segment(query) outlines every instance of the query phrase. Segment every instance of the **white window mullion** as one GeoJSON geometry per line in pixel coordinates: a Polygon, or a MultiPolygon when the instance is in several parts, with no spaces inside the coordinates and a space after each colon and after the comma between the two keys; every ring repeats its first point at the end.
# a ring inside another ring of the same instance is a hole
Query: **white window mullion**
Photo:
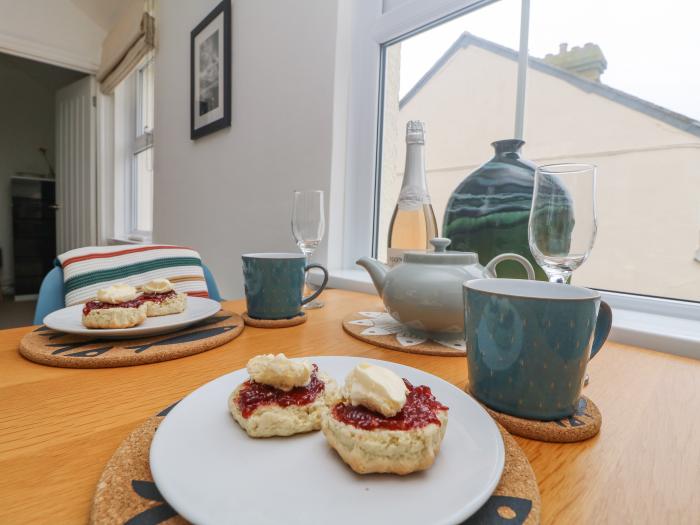
{"type": "Polygon", "coordinates": [[[529,46],[530,0],[522,0],[521,6],[519,54],[518,59],[516,108],[514,137],[518,139],[523,139],[524,133],[525,100],[529,51],[529,46]]]}

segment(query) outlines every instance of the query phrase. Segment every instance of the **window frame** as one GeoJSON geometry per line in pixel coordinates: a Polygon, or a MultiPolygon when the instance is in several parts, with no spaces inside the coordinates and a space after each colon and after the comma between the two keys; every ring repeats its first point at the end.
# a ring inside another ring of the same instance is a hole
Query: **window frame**
{"type": "Polygon", "coordinates": [[[330,236],[340,239],[336,253],[329,252],[328,263],[331,268],[350,270],[354,268],[357,259],[370,253],[376,254],[376,218],[378,210],[377,196],[380,188],[379,171],[381,160],[381,145],[379,141],[381,126],[385,50],[387,46],[414,34],[497,1],[493,0],[406,0],[383,13],[384,0],[364,0],[353,4],[350,41],[352,50],[350,68],[347,113],[345,177],[343,186],[335,191],[343,191],[343,197],[336,200],[343,203],[342,220],[331,224],[330,236]]]}
{"type": "Polygon", "coordinates": [[[137,174],[137,155],[150,149],[153,156],[153,130],[144,131],[142,119],[143,88],[142,81],[144,69],[153,63],[154,57],[150,55],[143,59],[139,65],[124,81],[124,96],[119,103],[123,124],[121,137],[122,147],[118,148],[122,153],[121,165],[123,170],[123,174],[121,187],[123,207],[121,234],[124,240],[136,242],[150,242],[152,238],[152,231],[139,230],[136,226],[138,200],[136,180],[137,174]]]}
{"type": "MultiPolygon", "coordinates": [[[[330,220],[329,243],[335,249],[328,252],[327,264],[331,270],[330,286],[368,292],[375,292],[365,273],[354,264],[357,259],[370,253],[376,255],[376,232],[381,159],[381,127],[385,47],[414,34],[490,4],[499,0],[405,0],[393,3],[389,11],[383,11],[386,0],[365,0],[354,3],[351,11],[349,37],[351,53],[346,77],[336,74],[336,78],[349,83],[347,95],[343,183],[331,185],[331,200],[338,205],[337,220],[330,220]]],[[[641,321],[614,322],[611,340],[655,349],[672,353],[700,358],[700,303],[644,296],[630,293],[601,291],[602,296],[619,314],[630,313],[641,321]],[[674,336],[675,322],[686,322],[693,327],[697,324],[697,336],[674,336]]],[[[521,0],[521,26],[515,123],[515,134],[522,137],[527,69],[530,0],[521,0]]]]}

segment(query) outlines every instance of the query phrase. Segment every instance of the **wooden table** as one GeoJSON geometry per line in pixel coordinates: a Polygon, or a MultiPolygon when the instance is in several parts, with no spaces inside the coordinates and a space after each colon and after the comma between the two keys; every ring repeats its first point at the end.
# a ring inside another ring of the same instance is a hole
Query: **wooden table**
{"type": "MultiPolygon", "coordinates": [[[[378,305],[377,297],[336,290],[324,292],[325,309],[310,311],[307,324],[279,330],[246,328],[242,335],[227,345],[199,355],[152,365],[108,369],[78,370],[47,367],[27,361],[16,352],[20,340],[29,327],[0,331],[0,523],[83,523],[87,520],[95,485],[107,460],[124,437],[139,423],[211,379],[244,366],[252,355],[281,351],[291,357],[309,355],[347,355],[372,357],[401,363],[429,371],[463,388],[467,379],[465,358],[422,356],[377,348],[358,341],[343,332],[340,321],[346,314],[378,305]]],[[[518,438],[535,471],[541,492],[543,523],[700,523],[700,362],[609,342],[590,367],[591,382],[586,391],[603,412],[603,427],[598,437],[578,444],[549,444],[518,438]]],[[[228,308],[241,312],[245,306],[241,300],[225,303],[228,308]]]]}

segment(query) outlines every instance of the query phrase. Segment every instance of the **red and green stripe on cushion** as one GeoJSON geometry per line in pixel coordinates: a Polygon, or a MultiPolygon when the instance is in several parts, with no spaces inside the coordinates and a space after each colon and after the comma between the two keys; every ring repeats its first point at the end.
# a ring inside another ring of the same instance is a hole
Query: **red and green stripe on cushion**
{"type": "Polygon", "coordinates": [[[148,245],[135,247],[113,246],[79,248],[58,256],[64,275],[65,300],[66,306],[84,303],[96,297],[97,290],[118,283],[125,283],[138,287],[155,278],[167,278],[172,282],[176,291],[195,296],[208,297],[208,293],[200,256],[197,252],[185,247],[166,245],[148,245]]]}

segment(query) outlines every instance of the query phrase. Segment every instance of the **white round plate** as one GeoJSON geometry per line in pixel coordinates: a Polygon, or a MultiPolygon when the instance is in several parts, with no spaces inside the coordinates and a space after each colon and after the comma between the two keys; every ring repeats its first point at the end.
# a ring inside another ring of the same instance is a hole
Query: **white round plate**
{"type": "Polygon", "coordinates": [[[221,304],[211,299],[198,297],[187,297],[187,309],[183,313],[148,318],[141,324],[134,327],[122,329],[95,329],[85,327],[82,323],[82,304],[72,306],[53,312],[45,317],[43,321],[46,326],[54,330],[72,334],[112,339],[133,339],[157,335],[172,332],[183,328],[216,314],[221,308],[221,304]]]}
{"type": "Polygon", "coordinates": [[[355,474],[327,444],[321,431],[284,438],[250,439],[228,412],[227,400],[234,388],[249,377],[244,369],[225,375],[200,387],[177,404],[160,424],[150,448],[150,467],[157,486],[163,496],[184,518],[199,525],[233,523],[258,524],[389,524],[458,524],[480,508],[493,492],[500,478],[504,463],[504,444],[495,423],[477,402],[456,387],[435,376],[410,367],[382,361],[349,357],[305,357],[341,383],[350,370],[362,360],[389,368],[416,385],[429,385],[438,400],[449,407],[449,421],[440,453],[431,469],[406,476],[355,474]]]}

